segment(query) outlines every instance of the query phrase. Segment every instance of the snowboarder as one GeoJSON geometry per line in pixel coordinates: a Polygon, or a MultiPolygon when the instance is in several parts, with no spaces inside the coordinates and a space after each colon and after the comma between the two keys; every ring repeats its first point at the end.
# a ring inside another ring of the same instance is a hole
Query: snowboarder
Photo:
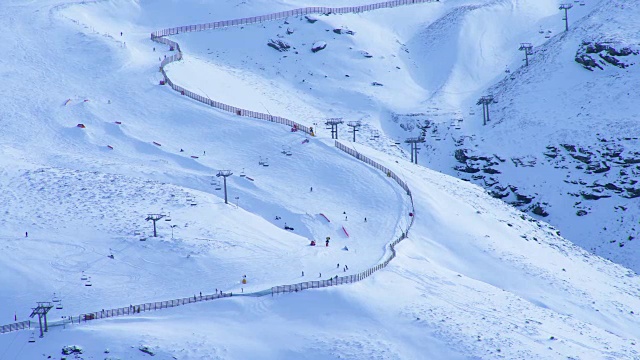
{"type": "Polygon", "coordinates": [[[345,221],[347,221],[347,216],[345,216],[345,221]]]}
{"type": "Polygon", "coordinates": [[[180,152],[184,152],[184,151],[181,147],[180,152]]]}

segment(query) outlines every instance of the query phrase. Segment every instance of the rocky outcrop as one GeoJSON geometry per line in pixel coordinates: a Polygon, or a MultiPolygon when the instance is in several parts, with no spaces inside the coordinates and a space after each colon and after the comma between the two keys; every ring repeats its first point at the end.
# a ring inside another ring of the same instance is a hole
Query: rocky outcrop
{"type": "Polygon", "coordinates": [[[635,64],[631,56],[640,54],[640,50],[635,49],[631,46],[602,42],[596,42],[584,41],[578,50],[575,57],[575,61],[582,65],[586,69],[592,71],[596,68],[604,71],[604,66],[612,65],[622,69],[635,64]]]}

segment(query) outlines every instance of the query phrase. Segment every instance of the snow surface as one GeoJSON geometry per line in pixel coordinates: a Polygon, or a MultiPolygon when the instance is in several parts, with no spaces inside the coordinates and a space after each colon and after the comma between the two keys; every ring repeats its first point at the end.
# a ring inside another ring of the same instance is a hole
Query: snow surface
{"type": "MultiPolygon", "coordinates": [[[[166,27],[248,16],[312,5],[351,5],[351,1],[268,1],[211,3],[119,0],[61,5],[47,0],[35,4],[12,0],[2,4],[3,43],[11,45],[11,56],[0,59],[6,90],[0,110],[4,126],[0,135],[3,218],[0,230],[0,323],[26,319],[36,301],[49,300],[54,292],[63,299],[64,310],[54,310],[49,319],[143,302],[165,300],[218,290],[248,293],[279,285],[345,274],[336,264],[347,264],[354,274],[381,261],[387,245],[408,223],[409,199],[388,177],[334,148],[326,132],[304,144],[305,137],[282,126],[220,113],[158,85],[158,57],[173,54],[147,39],[151,31],[166,27]],[[219,169],[231,169],[228,206],[212,181],[219,169]],[[147,213],[171,213],[171,222],[159,221],[159,238],[151,238],[147,213]],[[322,239],[332,238],[331,247],[308,247],[309,239],[322,239]],[[80,279],[84,270],[94,285],[87,288],[80,279]],[[348,228],[351,238],[342,235],[341,227],[348,228]],[[255,181],[237,176],[242,170],[255,181]],[[269,168],[257,164],[268,158],[269,168]],[[281,153],[290,147],[292,157],[281,153]]],[[[481,37],[472,40],[478,26],[490,38],[523,33],[552,14],[558,3],[550,1],[453,1],[341,16],[320,16],[315,25],[298,18],[251,26],[177,36],[186,59],[168,67],[168,75],[180,86],[232,105],[288,117],[309,125],[334,116],[367,121],[354,148],[400,173],[412,189],[417,217],[409,238],[398,246],[398,257],[384,270],[357,284],[272,297],[237,297],[51,330],[31,345],[28,330],[0,335],[0,359],[31,359],[59,355],[63,346],[81,344],[87,358],[147,358],[138,348],[149,345],[159,358],[244,358],[553,359],[637,359],[639,279],[633,272],[582,250],[557,235],[557,230],[492,198],[476,186],[407,162],[387,142],[401,132],[389,121],[392,113],[413,112],[424,98],[436,94],[448,110],[462,100],[445,95],[460,90],[467,72],[493,69],[465,84],[475,92],[504,69],[494,55],[503,52],[507,43],[494,43],[481,58],[468,57],[468,42],[449,47],[437,73],[452,71],[452,75],[427,74],[426,67],[408,64],[408,44],[434,24],[449,25],[445,17],[476,7],[483,11],[466,23],[468,41],[485,42],[481,37]],[[287,26],[296,28],[291,36],[299,53],[279,53],[265,45],[269,38],[285,33],[287,26]],[[309,48],[315,41],[327,41],[327,49],[313,54],[309,48]],[[355,36],[327,31],[339,26],[355,31],[355,36]],[[498,14],[510,20],[481,27],[498,14]],[[387,130],[378,140],[371,136],[374,129],[387,130]]]]}

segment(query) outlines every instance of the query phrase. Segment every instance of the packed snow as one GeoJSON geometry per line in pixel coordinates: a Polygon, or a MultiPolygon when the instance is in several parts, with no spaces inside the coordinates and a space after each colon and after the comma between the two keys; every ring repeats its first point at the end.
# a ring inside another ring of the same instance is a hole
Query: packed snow
{"type": "MultiPolygon", "coordinates": [[[[236,116],[204,106],[160,85],[159,61],[174,52],[148,39],[151,32],[162,28],[265,14],[305,6],[346,6],[362,4],[351,1],[229,1],[221,3],[116,0],[70,3],[45,0],[36,4],[10,0],[1,5],[2,40],[12,51],[0,61],[6,90],[0,112],[4,127],[0,133],[2,201],[0,236],[0,325],[26,320],[37,302],[59,297],[64,309],[52,309],[49,318],[53,325],[42,339],[28,330],[0,334],[0,359],[60,358],[63,348],[85,358],[142,359],[152,355],[161,359],[284,359],[425,359],[631,359],[638,358],[640,280],[633,271],[592,254],[559,236],[580,233],[557,217],[557,229],[514,208],[472,184],[409,162],[396,139],[418,131],[405,114],[430,113],[444,125],[467,110],[494,83],[500,98],[494,123],[505,124],[510,116],[524,119],[523,110],[513,115],[500,94],[505,63],[515,72],[520,37],[539,35],[539,27],[561,32],[556,1],[444,1],[348,15],[313,15],[313,23],[303,16],[234,28],[176,35],[186,59],[167,66],[167,75],[179,85],[215,100],[292,119],[320,130],[315,138],[276,124],[236,116]],[[383,173],[336,149],[322,123],[329,116],[364,122],[355,144],[341,127],[342,142],[392,169],[411,186],[416,222],[388,267],[355,284],[274,296],[246,296],[275,286],[357,273],[379,263],[388,253],[387,244],[398,237],[410,223],[411,202],[407,194],[383,173]],[[114,307],[207,294],[233,291],[233,297],[122,317],[62,325],[61,318],[114,307]],[[218,170],[231,170],[226,204],[218,170]],[[285,40],[292,48],[281,52],[267,45],[272,38],[285,40]],[[168,215],[157,222],[158,238],[146,216],[159,213],[168,215]],[[314,53],[310,48],[320,42],[327,48],[314,53]]],[[[464,134],[480,133],[514,151],[530,154],[520,141],[487,133],[476,116],[463,121],[464,134]]],[[[519,70],[516,82],[529,83],[526,74],[536,72],[540,88],[548,87],[565,63],[549,69],[536,57],[528,70],[519,70]]],[[[575,7],[571,15],[585,29],[598,19],[596,1],[575,7]]],[[[533,44],[546,47],[546,55],[575,51],[560,38],[541,37],[533,44]]],[[[421,151],[421,163],[451,174],[450,161],[421,151]]],[[[528,92],[520,84],[512,92],[523,102],[528,92]]],[[[549,98],[525,103],[532,108],[550,102],[549,98]]],[[[510,182],[526,175],[504,171],[510,182]]],[[[442,142],[441,148],[453,154],[454,144],[442,142]]]]}

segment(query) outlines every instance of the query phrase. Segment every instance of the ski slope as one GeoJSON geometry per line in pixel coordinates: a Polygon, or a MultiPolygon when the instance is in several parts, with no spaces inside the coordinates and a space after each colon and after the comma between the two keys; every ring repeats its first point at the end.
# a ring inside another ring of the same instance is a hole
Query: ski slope
{"type": "MultiPolygon", "coordinates": [[[[387,176],[336,150],[325,133],[303,145],[304,135],[270,123],[232,116],[186,99],[159,84],[158,58],[170,53],[148,40],[149,32],[166,26],[208,21],[207,10],[231,18],[272,12],[307,3],[231,2],[209,8],[200,3],[134,2],[121,0],[57,7],[57,3],[25,4],[16,1],[4,6],[5,43],[16,45],[15,56],[1,60],[13,71],[4,74],[11,89],[1,113],[6,125],[0,136],[4,214],[1,234],[0,316],[8,322],[27,318],[31,305],[58,293],[65,307],[51,318],[140,302],[169,299],[217,290],[250,292],[281,284],[318,278],[345,274],[337,263],[357,272],[380,261],[387,245],[407,225],[408,197],[387,176]],[[229,205],[212,181],[216,171],[230,168],[235,174],[228,179],[229,205]],[[170,213],[171,222],[159,221],[159,238],[151,238],[147,213],[170,213]],[[328,236],[332,239],[330,247],[308,247],[309,240],[328,236]],[[92,277],[91,288],[79,280],[83,271],[92,277]],[[291,148],[292,156],[282,155],[283,146],[291,148]],[[257,164],[268,157],[268,168],[257,164]],[[240,281],[245,274],[249,281],[244,287],[240,281]]],[[[409,163],[378,143],[379,152],[359,142],[350,146],[386,165],[404,177],[413,191],[417,218],[409,238],[399,245],[399,258],[364,282],[346,286],[264,298],[239,297],[60,329],[54,328],[34,345],[27,342],[29,331],[0,335],[0,359],[38,358],[43,355],[59,356],[62,345],[82,344],[86,357],[145,358],[138,346],[151,345],[159,358],[446,358],[636,358],[638,277],[629,270],[592,255],[559,237],[555,229],[524,215],[487,195],[478,187],[409,163]]],[[[270,100],[262,79],[246,71],[221,93],[245,95],[227,99],[246,108],[258,99],[272,112],[312,123],[333,113],[323,110],[340,99],[285,91],[270,100]]],[[[190,51],[196,59],[198,44],[217,32],[176,36],[188,58],[172,66],[168,75],[188,88],[221,69],[217,64],[189,62],[190,51]]],[[[434,21],[444,13],[441,3],[353,16],[374,25],[370,18],[401,19],[406,35],[422,26],[418,12],[429,13],[434,21]]],[[[380,112],[368,110],[369,98],[353,110],[372,119],[380,112]]],[[[204,81],[201,90],[216,100],[219,92],[204,81]]],[[[356,103],[370,95],[343,95],[356,103]]]]}

